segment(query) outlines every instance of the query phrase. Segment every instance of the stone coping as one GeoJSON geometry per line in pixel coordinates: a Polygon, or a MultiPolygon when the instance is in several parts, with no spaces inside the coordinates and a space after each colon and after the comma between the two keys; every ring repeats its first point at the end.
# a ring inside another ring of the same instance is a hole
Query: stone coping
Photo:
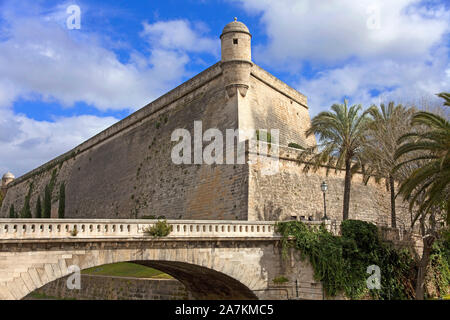
{"type": "MultiPolygon", "coordinates": [[[[14,219],[8,218],[0,218],[0,224],[7,223],[58,223],[62,224],[67,223],[105,223],[132,224],[145,224],[154,223],[158,221],[165,220],[170,224],[243,224],[247,225],[251,224],[258,225],[273,225],[277,222],[282,222],[280,221],[259,221],[237,220],[177,220],[155,219],[69,219],[59,219],[35,218],[31,219],[15,218],[14,219]]],[[[314,221],[307,221],[310,222],[316,222],[314,221]]]]}
{"type": "MultiPolygon", "coordinates": [[[[18,239],[22,240],[29,239],[40,239],[49,241],[55,239],[98,239],[148,239],[156,239],[149,234],[149,229],[155,225],[158,220],[140,220],[64,219],[0,219],[0,239],[18,239]]],[[[218,239],[241,238],[271,238],[277,235],[274,221],[245,221],[189,220],[169,220],[168,224],[172,225],[172,230],[167,236],[163,237],[165,241],[172,238],[181,239],[218,239]]],[[[323,221],[304,221],[309,226],[318,227],[323,221]]],[[[325,225],[330,229],[331,225],[328,220],[325,225]]]]}

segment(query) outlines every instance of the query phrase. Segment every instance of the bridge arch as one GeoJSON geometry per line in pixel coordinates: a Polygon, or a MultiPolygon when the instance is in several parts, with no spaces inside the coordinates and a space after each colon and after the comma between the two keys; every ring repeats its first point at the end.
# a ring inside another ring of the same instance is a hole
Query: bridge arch
{"type": "MultiPolygon", "coordinates": [[[[275,222],[265,221],[252,221],[168,220],[174,229],[167,237],[154,238],[146,234],[146,230],[156,222],[152,220],[129,220],[91,219],[87,220],[69,219],[0,219],[0,299],[21,299],[30,293],[50,282],[68,275],[70,265],[78,266],[81,270],[102,265],[120,262],[132,262],[147,265],[168,273],[181,281],[196,298],[205,299],[255,299],[256,297],[266,299],[287,299],[291,297],[322,298],[321,284],[315,281],[312,267],[309,262],[302,259],[300,253],[294,250],[289,250],[289,254],[283,256],[279,238],[275,231],[275,222]],[[275,284],[275,279],[281,276],[288,277],[288,283],[282,287],[275,284]]],[[[309,222],[315,228],[322,222],[309,222]]]]}
{"type": "Polygon", "coordinates": [[[229,246],[217,247],[211,244],[186,247],[180,243],[166,243],[162,241],[155,241],[146,245],[141,242],[113,243],[74,243],[43,250],[25,250],[22,246],[20,251],[5,255],[5,252],[0,252],[0,268],[4,272],[0,279],[0,299],[22,299],[30,293],[46,284],[70,274],[69,267],[73,265],[78,266],[81,270],[102,265],[120,262],[131,262],[155,268],[171,275],[185,285],[195,299],[258,299],[254,291],[263,290],[267,287],[267,275],[261,267],[260,260],[263,254],[261,248],[242,248],[229,246]]]}

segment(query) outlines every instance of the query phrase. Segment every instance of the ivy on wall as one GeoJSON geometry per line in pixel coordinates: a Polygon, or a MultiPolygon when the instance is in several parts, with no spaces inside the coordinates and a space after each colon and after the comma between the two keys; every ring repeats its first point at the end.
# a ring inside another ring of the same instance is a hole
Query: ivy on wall
{"type": "Polygon", "coordinates": [[[444,238],[434,242],[430,257],[430,263],[428,273],[431,282],[436,291],[436,294],[441,297],[450,294],[450,240],[444,238]]]}
{"type": "Polygon", "coordinates": [[[354,220],[347,220],[342,222],[342,236],[335,236],[326,230],[323,225],[317,230],[310,229],[304,223],[297,221],[283,222],[277,223],[277,230],[282,236],[282,245],[285,256],[288,248],[294,248],[300,251],[302,258],[308,258],[312,265],[315,279],[322,282],[326,294],[332,297],[342,293],[353,300],[366,296],[370,296],[375,299],[409,299],[413,297],[414,265],[411,254],[406,250],[398,250],[382,241],[376,226],[370,223],[354,220]],[[381,290],[373,289],[367,289],[366,279],[371,275],[367,273],[367,267],[375,264],[381,268],[381,290]]]}

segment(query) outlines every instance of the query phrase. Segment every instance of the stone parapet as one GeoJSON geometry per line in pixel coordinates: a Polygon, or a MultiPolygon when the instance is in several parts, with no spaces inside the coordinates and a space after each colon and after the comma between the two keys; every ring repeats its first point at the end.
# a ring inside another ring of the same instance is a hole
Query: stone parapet
{"type": "MultiPolygon", "coordinates": [[[[157,220],[125,220],[103,219],[0,219],[0,240],[13,239],[51,239],[118,238],[148,237],[146,230],[156,224],[157,220]]],[[[166,238],[259,238],[271,238],[278,237],[275,230],[275,221],[230,221],[198,220],[169,220],[166,222],[172,226],[172,232],[166,238]]],[[[323,222],[319,221],[305,221],[305,223],[313,227],[317,227],[323,222]]],[[[331,230],[331,222],[327,220],[326,225],[329,230],[331,230]]]]}

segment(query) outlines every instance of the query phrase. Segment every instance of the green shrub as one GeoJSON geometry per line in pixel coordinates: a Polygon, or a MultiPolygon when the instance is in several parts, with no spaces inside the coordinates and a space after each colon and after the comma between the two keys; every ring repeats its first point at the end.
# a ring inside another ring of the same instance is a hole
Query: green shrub
{"type": "Polygon", "coordinates": [[[44,195],[44,203],[43,214],[43,218],[50,218],[51,216],[51,195],[50,186],[47,184],[45,188],[44,195]]]}
{"type": "Polygon", "coordinates": [[[266,142],[270,144],[272,139],[271,140],[271,136],[270,132],[266,132],[265,131],[266,135],[264,138],[264,134],[260,134],[260,130],[256,130],[256,138],[258,141],[262,141],[266,142]]]}
{"type": "Polygon", "coordinates": [[[32,218],[32,215],[30,205],[30,201],[33,185],[33,183],[30,183],[27,195],[25,196],[24,205],[20,213],[20,217],[23,218],[32,218]]]}
{"type": "Polygon", "coordinates": [[[279,276],[275,278],[272,281],[276,284],[281,284],[289,282],[289,279],[287,277],[283,276],[279,276]]]}
{"type": "Polygon", "coordinates": [[[29,201],[25,201],[25,203],[21,213],[21,218],[28,219],[28,218],[32,218],[31,209],[30,210],[30,205],[29,201]]]}
{"type": "Polygon", "coordinates": [[[76,224],[73,229],[70,231],[70,235],[74,237],[77,236],[78,232],[76,224]]]}
{"type": "Polygon", "coordinates": [[[144,232],[149,235],[155,237],[163,237],[168,236],[171,232],[173,228],[172,226],[168,224],[166,220],[160,220],[156,222],[154,226],[147,228],[144,232]]]}
{"type": "Polygon", "coordinates": [[[60,186],[59,198],[58,217],[61,219],[63,219],[65,215],[65,184],[63,181],[60,186]]]}
{"type": "Polygon", "coordinates": [[[156,216],[152,215],[146,215],[139,217],[142,219],[148,219],[155,220],[157,219],[156,216]]]}
{"type": "Polygon", "coordinates": [[[37,218],[42,218],[42,212],[41,199],[39,195],[36,203],[36,207],[35,216],[37,218]]]}
{"type": "Polygon", "coordinates": [[[450,293],[450,241],[445,239],[440,239],[433,244],[432,250],[430,256],[430,263],[429,268],[432,283],[437,290],[437,294],[442,297],[450,293]]]}
{"type": "Polygon", "coordinates": [[[288,144],[289,145],[287,146],[292,148],[304,150],[304,148],[298,144],[296,143],[292,143],[292,142],[288,144]]]}
{"type": "Polygon", "coordinates": [[[10,208],[9,214],[9,218],[13,219],[16,218],[17,218],[17,216],[15,212],[14,205],[11,205],[10,208]]]}
{"type": "Polygon", "coordinates": [[[411,291],[413,278],[413,261],[411,255],[405,250],[397,250],[382,242],[376,226],[367,222],[352,220],[347,220],[342,222],[342,236],[335,236],[326,230],[323,225],[317,230],[311,230],[303,223],[299,221],[282,222],[277,224],[277,230],[282,236],[283,255],[286,256],[287,248],[294,248],[299,250],[302,258],[308,258],[313,267],[315,279],[322,282],[325,292],[328,296],[335,296],[340,293],[344,293],[349,298],[356,299],[368,294],[377,299],[404,299],[411,298],[413,294],[411,291]],[[366,272],[369,265],[378,265],[381,270],[381,290],[367,290],[366,281],[369,276],[366,272]]]}

